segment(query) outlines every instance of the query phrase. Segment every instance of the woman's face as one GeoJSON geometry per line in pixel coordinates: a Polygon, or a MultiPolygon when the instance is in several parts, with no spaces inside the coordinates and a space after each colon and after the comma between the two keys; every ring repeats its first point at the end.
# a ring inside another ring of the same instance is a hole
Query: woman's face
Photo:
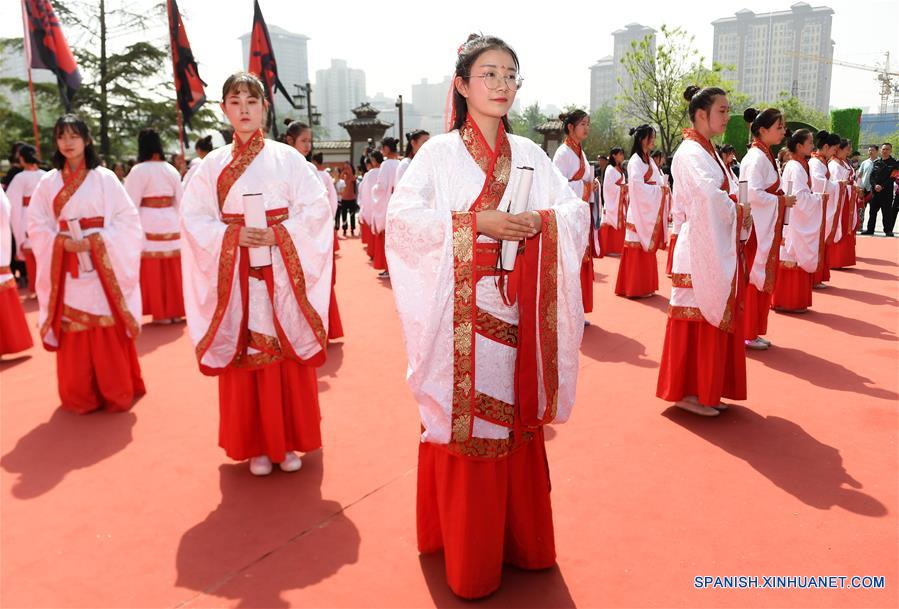
{"type": "Polygon", "coordinates": [[[649,134],[649,136],[644,139],[642,145],[644,153],[648,154],[654,148],[656,139],[656,135],[654,131],[649,134]]]}
{"type": "Polygon", "coordinates": [[[62,132],[56,140],[57,147],[60,152],[69,161],[81,159],[84,155],[86,144],[85,140],[74,130],[67,127],[62,132]]]}
{"type": "Polygon", "coordinates": [[[468,109],[472,115],[500,119],[506,115],[514,102],[517,91],[514,84],[510,85],[510,81],[514,81],[518,74],[512,55],[506,51],[492,49],[482,53],[473,64],[467,81],[460,76],[456,76],[455,85],[462,96],[466,98],[468,109]]]}
{"type": "Polygon", "coordinates": [[[236,133],[242,136],[241,139],[247,139],[243,136],[251,134],[263,127],[266,104],[261,98],[252,96],[246,86],[241,86],[235,91],[229,92],[221,105],[222,110],[236,133]]]}
{"type": "Polygon", "coordinates": [[[613,157],[617,166],[620,167],[624,159],[624,152],[617,152],[613,157]]]}
{"type": "Polygon", "coordinates": [[[296,138],[290,138],[290,143],[295,149],[299,151],[302,156],[306,157],[311,151],[313,142],[312,135],[312,131],[309,129],[303,129],[296,138]]]}
{"type": "Polygon", "coordinates": [[[579,143],[584,141],[589,136],[590,130],[590,119],[588,116],[583,118],[571,128],[569,128],[573,138],[579,143]]]}
{"type": "Polygon", "coordinates": [[[714,102],[707,112],[709,131],[712,136],[720,135],[724,133],[730,118],[730,106],[727,97],[723,95],[719,95],[714,98],[714,102]]]}
{"type": "Polygon", "coordinates": [[[813,147],[813,138],[809,135],[802,143],[798,144],[796,148],[795,155],[801,157],[799,158],[804,158],[810,155],[813,147]]]}
{"type": "Polygon", "coordinates": [[[780,144],[784,138],[786,129],[783,118],[782,118],[769,128],[761,128],[759,131],[759,137],[763,143],[770,147],[780,144]]]}

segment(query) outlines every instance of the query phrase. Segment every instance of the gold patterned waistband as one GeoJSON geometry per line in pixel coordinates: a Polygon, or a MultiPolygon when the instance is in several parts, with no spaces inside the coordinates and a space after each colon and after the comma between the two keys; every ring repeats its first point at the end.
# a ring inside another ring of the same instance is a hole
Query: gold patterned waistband
{"type": "Polygon", "coordinates": [[[148,241],[172,241],[180,239],[180,232],[174,232],[172,233],[145,233],[145,236],[148,241]]]}
{"type": "Polygon", "coordinates": [[[61,327],[63,332],[78,332],[100,327],[111,327],[115,325],[115,319],[110,315],[97,315],[78,310],[68,305],[64,305],[63,310],[63,318],[61,327]]]}

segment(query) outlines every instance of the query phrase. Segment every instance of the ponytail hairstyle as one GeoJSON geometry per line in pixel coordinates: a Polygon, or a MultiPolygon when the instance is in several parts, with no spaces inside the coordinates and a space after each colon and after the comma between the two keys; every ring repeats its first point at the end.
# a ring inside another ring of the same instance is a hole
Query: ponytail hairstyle
{"type": "Polygon", "coordinates": [[[817,132],[814,139],[814,147],[819,150],[826,146],[837,146],[840,144],[841,138],[838,134],[828,132],[823,130],[817,132]]]}
{"type": "Polygon", "coordinates": [[[29,144],[23,144],[18,148],[17,155],[25,164],[34,165],[40,163],[36,155],[36,148],[29,144]]]}
{"type": "Polygon", "coordinates": [[[293,121],[289,119],[285,121],[287,124],[287,129],[284,137],[289,136],[295,139],[299,137],[302,133],[311,128],[303,122],[299,121],[293,121]]]}
{"type": "Polygon", "coordinates": [[[805,143],[812,138],[812,132],[803,128],[791,133],[787,136],[787,147],[791,154],[796,152],[798,146],[805,143]]]}
{"type": "Polygon", "coordinates": [[[431,135],[430,133],[422,129],[417,129],[405,134],[406,140],[406,149],[405,153],[407,158],[412,159],[414,156],[415,152],[412,144],[422,137],[431,135]]]}
{"type": "Polygon", "coordinates": [[[838,145],[840,150],[848,148],[850,145],[850,141],[846,138],[841,138],[839,143],[838,145]]]}
{"type": "MultiPolygon", "coordinates": [[[[609,155],[609,163],[621,172],[620,162],[616,161],[616,157],[619,153],[623,155],[624,151],[622,147],[615,147],[610,150],[609,155]]],[[[623,157],[622,160],[623,163],[623,157]]]]}
{"type": "Polygon", "coordinates": [[[398,148],[398,139],[391,137],[385,137],[381,142],[382,147],[387,147],[391,152],[396,153],[398,148]]]}
{"type": "Polygon", "coordinates": [[[569,127],[573,128],[582,120],[588,117],[588,113],[581,109],[577,109],[570,112],[560,114],[558,118],[562,121],[561,130],[563,137],[567,137],[571,135],[569,127]]]}
{"type": "MultiPolygon", "coordinates": [[[[471,69],[480,55],[489,50],[496,50],[508,52],[512,57],[517,71],[520,67],[518,56],[512,48],[500,38],[488,35],[471,34],[466,41],[459,49],[453,77],[461,77],[465,82],[469,82],[471,69]]],[[[452,113],[450,130],[459,129],[465,122],[468,112],[467,101],[453,84],[452,97],[452,113]]],[[[502,122],[504,128],[507,133],[512,133],[512,127],[508,117],[504,115],[502,122]]]]}
{"type": "Polygon", "coordinates": [[[688,112],[691,122],[695,122],[695,118],[697,110],[702,110],[706,111],[710,110],[717,96],[726,96],[726,91],[718,87],[707,87],[701,88],[695,85],[690,85],[685,90],[683,96],[688,103],[688,112]]]}
{"type": "Polygon", "coordinates": [[[744,121],[750,125],[750,130],[753,136],[759,137],[761,128],[769,129],[784,119],[782,112],[775,108],[768,108],[761,112],[754,108],[747,108],[743,114],[744,121]]]}
{"type": "Polygon", "coordinates": [[[648,164],[649,160],[648,154],[645,155],[643,150],[642,143],[647,139],[655,135],[655,130],[650,124],[643,124],[637,127],[634,127],[629,130],[629,135],[634,137],[631,152],[631,157],[635,154],[641,158],[644,162],[648,164]]]}
{"type": "Polygon", "coordinates": [[[205,153],[210,153],[213,149],[212,138],[211,134],[202,138],[198,139],[195,145],[195,149],[199,151],[203,151],[205,153]]]}
{"type": "MultiPolygon", "coordinates": [[[[84,155],[85,165],[88,170],[95,169],[101,165],[101,160],[94,147],[87,123],[75,114],[66,114],[58,119],[54,127],[54,141],[58,140],[64,132],[69,131],[81,137],[85,143],[84,155]]],[[[67,160],[57,148],[51,160],[53,166],[58,170],[62,170],[67,160]]]]}
{"type": "Polygon", "coordinates": [[[153,156],[157,155],[160,160],[165,160],[165,155],[160,137],[157,131],[151,128],[145,128],[138,133],[138,163],[153,160],[153,156]]]}
{"type": "Polygon", "coordinates": [[[379,166],[383,163],[384,159],[384,158],[383,154],[378,150],[376,150],[371,152],[370,156],[373,161],[377,162],[379,166]]]}

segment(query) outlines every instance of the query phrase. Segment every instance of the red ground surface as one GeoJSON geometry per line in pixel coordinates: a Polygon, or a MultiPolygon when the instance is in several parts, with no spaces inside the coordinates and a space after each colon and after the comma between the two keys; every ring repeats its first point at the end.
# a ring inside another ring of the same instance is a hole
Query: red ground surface
{"type": "MultiPolygon", "coordinates": [[[[676,410],[653,397],[665,323],[666,297],[633,302],[612,296],[617,258],[596,261],[595,308],[583,345],[577,404],[571,422],[548,431],[559,567],[541,574],[506,570],[502,590],[479,604],[489,607],[889,607],[898,606],[899,394],[899,249],[894,239],[859,239],[860,265],[851,271],[834,271],[830,289],[815,292],[814,310],[802,317],[772,314],[769,337],[777,347],[748,357],[749,401],[711,421],[676,410]],[[749,575],[885,575],[886,590],[696,590],[695,575],[749,575]]],[[[419,557],[415,545],[414,506],[418,417],[404,381],[405,358],[390,286],[376,279],[357,240],[342,242],[337,289],[347,339],[330,346],[328,363],[319,371],[325,450],[305,457],[302,472],[254,479],[243,464],[228,463],[217,444],[217,381],[199,375],[184,326],[146,326],[138,344],[148,393],[129,414],[76,416],[58,410],[54,355],[35,348],[22,359],[0,363],[0,469],[2,508],[0,587],[4,607],[399,607],[464,606],[445,587],[441,556],[419,557]]],[[[36,303],[25,304],[34,323],[36,303]]]]}

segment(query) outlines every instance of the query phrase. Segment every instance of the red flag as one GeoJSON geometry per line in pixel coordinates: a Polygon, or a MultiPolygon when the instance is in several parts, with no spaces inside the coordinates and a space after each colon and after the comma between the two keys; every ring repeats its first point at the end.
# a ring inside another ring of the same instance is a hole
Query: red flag
{"type": "Polygon", "coordinates": [[[26,36],[26,51],[30,59],[30,68],[48,69],[56,75],[62,101],[67,111],[71,111],[71,97],[80,86],[82,81],[78,67],[62,31],[57,17],[49,0],[23,0],[27,25],[26,36]]]}
{"type": "Polygon", "coordinates": [[[273,49],[267,27],[261,12],[258,0],[254,0],[254,17],[248,66],[248,71],[258,76],[262,81],[269,106],[269,113],[272,120],[273,130],[277,134],[274,106],[273,89],[280,91],[292,106],[296,108],[291,96],[279,79],[277,73],[277,67],[273,49]]]}
{"type": "Polygon", "coordinates": [[[167,5],[169,21],[170,39],[170,46],[172,55],[177,102],[185,123],[189,125],[192,117],[201,106],[206,102],[205,89],[206,84],[198,74],[198,68],[175,0],[168,0],[167,5]]]}

